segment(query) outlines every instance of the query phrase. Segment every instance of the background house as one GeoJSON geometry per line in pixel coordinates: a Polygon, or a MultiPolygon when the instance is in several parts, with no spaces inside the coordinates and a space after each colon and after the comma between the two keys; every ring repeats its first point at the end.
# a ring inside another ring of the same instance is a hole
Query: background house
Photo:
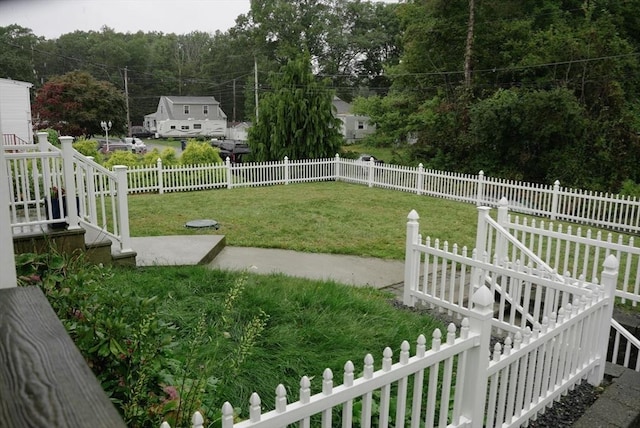
{"type": "Polygon", "coordinates": [[[145,115],[144,126],[161,138],[170,137],[180,138],[199,137],[217,137],[222,138],[226,136],[227,126],[227,116],[220,107],[219,102],[212,96],[162,96],[159,101],[157,111],[151,114],[145,115]]]}
{"type": "Polygon", "coordinates": [[[30,83],[0,78],[0,118],[4,144],[33,144],[33,137],[30,96],[30,89],[33,85],[30,83]]]}
{"type": "Polygon", "coordinates": [[[354,143],[375,132],[375,125],[371,124],[368,116],[355,115],[352,111],[352,105],[344,101],[337,97],[334,97],[333,101],[333,105],[335,109],[334,114],[342,123],[341,128],[341,132],[344,138],[347,143],[354,143]]]}

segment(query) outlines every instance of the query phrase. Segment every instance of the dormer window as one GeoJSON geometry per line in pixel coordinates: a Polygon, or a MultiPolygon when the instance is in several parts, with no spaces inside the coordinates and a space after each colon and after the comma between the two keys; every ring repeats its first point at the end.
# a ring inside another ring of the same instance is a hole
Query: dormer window
{"type": "Polygon", "coordinates": [[[188,105],[184,105],[184,114],[187,115],[190,113],[190,106],[188,105]]]}

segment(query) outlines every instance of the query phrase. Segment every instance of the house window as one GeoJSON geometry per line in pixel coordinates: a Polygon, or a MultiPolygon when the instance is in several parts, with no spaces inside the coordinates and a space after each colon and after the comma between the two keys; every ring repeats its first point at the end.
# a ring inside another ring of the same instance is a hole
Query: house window
{"type": "Polygon", "coordinates": [[[189,125],[182,125],[181,128],[183,130],[189,130],[189,125]]]}
{"type": "Polygon", "coordinates": [[[202,129],[202,125],[200,124],[194,124],[193,127],[194,130],[198,130],[202,129]]]}
{"type": "Polygon", "coordinates": [[[176,126],[175,125],[171,125],[170,128],[170,129],[175,130],[176,128],[176,126]]]}
{"type": "Polygon", "coordinates": [[[188,105],[184,105],[184,114],[187,115],[190,113],[190,106],[188,105]]]}
{"type": "Polygon", "coordinates": [[[209,106],[207,105],[203,105],[203,113],[204,115],[208,115],[209,113],[209,106]]]}
{"type": "Polygon", "coordinates": [[[358,121],[358,129],[362,130],[366,129],[365,122],[363,121],[358,121]]]}

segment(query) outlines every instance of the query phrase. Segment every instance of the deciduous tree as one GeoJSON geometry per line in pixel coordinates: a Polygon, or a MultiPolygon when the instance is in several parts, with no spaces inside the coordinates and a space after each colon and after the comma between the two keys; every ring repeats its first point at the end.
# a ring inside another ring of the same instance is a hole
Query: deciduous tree
{"type": "Polygon", "coordinates": [[[111,132],[116,135],[123,133],[126,128],[126,111],[124,94],[110,83],[94,79],[89,73],[77,71],[50,79],[37,93],[33,105],[32,113],[36,119],[36,125],[40,128],[51,127],[66,135],[76,136],[102,134],[101,121],[111,121],[112,127],[111,132]]]}

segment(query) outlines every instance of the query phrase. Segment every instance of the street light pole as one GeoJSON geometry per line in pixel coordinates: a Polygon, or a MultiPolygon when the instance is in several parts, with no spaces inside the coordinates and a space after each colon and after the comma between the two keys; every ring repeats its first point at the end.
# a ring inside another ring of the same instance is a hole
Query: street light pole
{"type": "Polygon", "coordinates": [[[106,135],[106,151],[108,154],[109,150],[109,140],[108,133],[109,131],[112,127],[112,123],[111,121],[105,122],[106,121],[101,121],[100,126],[101,124],[101,128],[105,131],[106,135]]]}

